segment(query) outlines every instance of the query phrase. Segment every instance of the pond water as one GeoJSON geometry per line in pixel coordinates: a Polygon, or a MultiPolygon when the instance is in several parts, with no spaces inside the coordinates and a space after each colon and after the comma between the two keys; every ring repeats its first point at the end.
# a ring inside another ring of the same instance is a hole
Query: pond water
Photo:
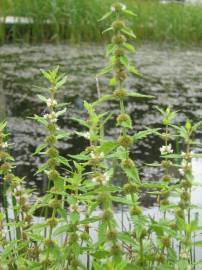
{"type": "MultiPolygon", "coordinates": [[[[39,87],[45,88],[47,85],[40,73],[40,69],[48,69],[60,64],[61,71],[68,74],[68,82],[60,93],[60,99],[64,102],[70,102],[67,112],[60,124],[67,132],[80,128],[72,119],[72,117],[85,117],[86,113],[83,107],[83,100],[94,101],[97,97],[95,74],[105,65],[106,61],[103,48],[94,45],[82,44],[82,46],[75,46],[59,45],[55,46],[49,45],[30,47],[2,46],[0,52],[0,115],[2,119],[7,117],[9,129],[14,147],[13,153],[16,158],[17,164],[16,173],[27,178],[27,186],[36,188],[36,195],[42,195],[46,188],[46,179],[39,175],[33,178],[33,176],[42,160],[38,157],[33,157],[31,154],[39,144],[43,142],[44,132],[39,125],[28,118],[36,113],[43,114],[44,110],[42,106],[38,101],[36,95],[43,92],[39,87]]],[[[194,121],[199,121],[202,117],[202,111],[201,107],[202,97],[202,51],[198,48],[185,49],[173,47],[160,47],[152,45],[141,45],[133,59],[142,74],[142,78],[129,78],[127,87],[143,94],[155,95],[155,99],[130,101],[126,101],[126,109],[131,115],[134,126],[134,132],[142,129],[146,126],[153,127],[158,127],[161,122],[161,118],[155,107],[156,105],[166,107],[169,103],[174,110],[180,110],[177,117],[176,122],[183,124],[187,117],[194,121]]],[[[151,137],[133,147],[131,157],[136,160],[139,167],[144,163],[148,163],[158,160],[161,141],[157,138],[151,137]]],[[[75,136],[66,143],[62,141],[59,145],[61,153],[65,155],[81,152],[87,142],[83,139],[75,136]]],[[[159,179],[160,172],[148,167],[140,170],[142,178],[146,181],[159,179]]],[[[156,212],[156,199],[143,194],[142,202],[151,214],[156,212]]],[[[196,158],[193,162],[194,174],[197,181],[202,184],[202,160],[196,158]]],[[[102,105],[101,109],[113,113],[115,118],[118,113],[117,103],[112,102],[102,105]]],[[[193,202],[202,207],[201,193],[202,188],[198,187],[193,190],[193,202]]],[[[106,78],[99,80],[101,93],[110,93],[106,78]]],[[[111,119],[106,130],[107,135],[112,136],[117,133],[117,129],[112,128],[115,119],[111,119]]],[[[197,139],[201,140],[201,129],[197,134],[197,139]]],[[[202,146],[194,150],[200,152],[202,146]]],[[[202,211],[200,216],[202,220],[202,211]]]]}

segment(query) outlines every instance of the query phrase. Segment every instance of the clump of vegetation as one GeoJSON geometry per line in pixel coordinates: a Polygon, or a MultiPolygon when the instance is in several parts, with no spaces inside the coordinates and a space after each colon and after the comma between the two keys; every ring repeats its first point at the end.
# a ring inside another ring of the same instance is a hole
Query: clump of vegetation
{"type": "MultiPolygon", "coordinates": [[[[44,1],[38,0],[20,0],[16,1],[2,0],[0,10],[0,17],[11,16],[29,17],[32,21],[26,25],[22,25],[17,23],[9,25],[0,24],[0,43],[10,40],[30,43],[45,42],[70,41],[78,43],[82,41],[93,42],[99,42],[103,40],[101,33],[106,26],[104,22],[97,27],[97,21],[107,10],[108,6],[112,4],[113,0],[103,0],[101,6],[98,0],[76,0],[78,1],[66,0],[55,1],[49,0],[44,1]]],[[[149,1],[147,0],[139,0],[133,1],[129,0],[125,0],[124,3],[138,15],[131,20],[131,26],[136,32],[139,41],[147,41],[182,44],[201,44],[201,35],[202,13],[201,9],[197,6],[180,3],[163,4],[156,0],[149,1]]],[[[105,35],[107,40],[109,35],[105,35]]]]}
{"type": "Polygon", "coordinates": [[[59,127],[58,120],[65,112],[67,104],[59,103],[56,97],[62,85],[66,83],[67,77],[59,72],[59,68],[42,72],[49,83],[47,91],[38,98],[46,105],[46,114],[32,117],[47,131],[44,143],[38,146],[34,155],[43,155],[45,162],[36,173],[44,174],[48,180],[48,187],[45,195],[31,204],[31,191],[25,188],[26,179],[19,179],[14,173],[15,162],[10,152],[12,147],[7,133],[6,122],[0,123],[0,174],[3,185],[3,201],[0,217],[0,253],[1,269],[12,270],[34,269],[39,270],[55,269],[72,270],[83,269],[90,270],[128,270],[132,269],[143,270],[159,270],[163,269],[194,270],[201,263],[195,261],[194,248],[201,245],[201,241],[194,241],[193,234],[201,229],[198,216],[192,214],[195,207],[191,202],[191,193],[194,182],[191,162],[192,158],[201,156],[192,152],[196,144],[194,137],[196,131],[202,123],[192,124],[188,119],[182,128],[171,123],[177,112],[172,112],[169,106],[165,111],[158,107],[159,112],[162,116],[163,128],[150,129],[150,127],[131,135],[132,120],[125,107],[125,101],[129,98],[154,98],[150,96],[146,96],[126,88],[126,80],[129,75],[139,76],[138,72],[128,56],[129,53],[135,53],[135,47],[129,42],[136,37],[128,23],[128,18],[137,16],[122,3],[116,3],[111,6],[110,11],[102,17],[101,21],[109,18],[112,22],[105,32],[113,32],[111,43],[107,47],[106,53],[109,58],[109,64],[100,72],[99,77],[107,73],[112,74],[109,84],[112,89],[112,93],[106,96],[101,96],[93,103],[83,102],[88,115],[87,119],[74,119],[85,128],[86,132],[76,132],[81,136],[88,138],[89,143],[85,150],[77,155],[61,156],[58,149],[58,142],[63,139],[68,139],[70,135],[65,132],[59,127]],[[152,134],[158,136],[162,139],[162,146],[160,150],[161,162],[149,164],[163,170],[162,180],[146,183],[141,181],[137,165],[130,155],[130,147],[152,134]],[[119,129],[119,133],[116,138],[109,138],[105,136],[105,126],[112,115],[107,112],[102,112],[99,105],[110,100],[116,101],[119,108],[119,112],[115,124],[119,129]],[[159,218],[145,214],[140,201],[143,191],[154,194],[159,205],[159,218]],[[130,216],[130,230],[122,229],[117,219],[114,203],[119,203],[126,207],[130,216]],[[126,180],[124,186],[116,186],[113,180],[123,174],[126,180]],[[184,150],[175,152],[172,144],[176,139],[184,150]],[[178,198],[177,202],[172,202],[173,195],[178,198]],[[36,216],[36,212],[41,212],[40,218],[36,216]],[[179,173],[172,173],[175,169],[179,173]]]}

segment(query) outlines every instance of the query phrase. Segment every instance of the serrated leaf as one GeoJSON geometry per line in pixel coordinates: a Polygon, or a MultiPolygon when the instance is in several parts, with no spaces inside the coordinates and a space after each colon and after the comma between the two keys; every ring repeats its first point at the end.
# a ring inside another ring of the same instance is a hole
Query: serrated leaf
{"type": "Polygon", "coordinates": [[[56,88],[58,89],[62,86],[67,82],[67,76],[66,76],[56,84],[56,88]]]}
{"type": "Polygon", "coordinates": [[[41,151],[45,149],[47,146],[47,144],[42,144],[38,146],[35,151],[33,155],[37,155],[37,154],[41,153],[41,151]]]}
{"type": "Polygon", "coordinates": [[[156,136],[156,131],[157,133],[160,129],[161,128],[158,128],[154,129],[148,129],[141,131],[137,132],[133,137],[135,142],[136,141],[146,138],[147,136],[155,134],[156,136]]]}

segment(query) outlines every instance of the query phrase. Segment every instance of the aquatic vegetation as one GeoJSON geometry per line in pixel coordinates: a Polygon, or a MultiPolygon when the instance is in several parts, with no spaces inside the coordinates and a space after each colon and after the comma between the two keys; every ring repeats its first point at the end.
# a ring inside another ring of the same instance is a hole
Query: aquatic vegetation
{"type": "MultiPolygon", "coordinates": [[[[32,18],[34,23],[29,23],[25,25],[17,24],[9,24],[6,26],[0,23],[0,43],[11,40],[14,42],[36,43],[41,42],[49,42],[68,41],[80,43],[82,41],[99,42],[103,40],[102,33],[106,26],[105,21],[97,26],[97,21],[107,10],[108,6],[112,4],[113,0],[103,0],[101,6],[97,0],[79,0],[75,1],[69,0],[61,0],[57,1],[47,0],[43,2],[39,0],[20,0],[16,1],[2,0],[0,10],[0,16],[19,16],[32,18]]],[[[137,40],[141,41],[147,41],[183,44],[201,44],[201,39],[202,10],[198,6],[190,5],[185,5],[178,3],[166,4],[160,4],[159,1],[138,0],[134,1],[129,0],[125,0],[125,4],[138,15],[131,20],[131,27],[136,30],[137,40]]],[[[105,35],[107,40],[109,35],[105,35]]]]}
{"type": "Polygon", "coordinates": [[[33,203],[32,198],[32,190],[25,190],[25,184],[26,178],[21,179],[14,174],[15,162],[11,154],[12,145],[9,143],[6,122],[0,123],[0,175],[3,186],[3,203],[1,207],[0,222],[0,260],[2,269],[11,270],[33,269],[40,270],[55,269],[128,270],[132,269],[143,270],[159,270],[163,269],[194,270],[201,262],[195,260],[195,246],[201,246],[201,241],[194,240],[194,234],[201,230],[196,206],[192,205],[191,198],[191,192],[195,182],[192,171],[192,158],[202,156],[194,152],[196,144],[195,137],[196,130],[201,127],[202,122],[192,124],[188,119],[184,126],[177,126],[172,123],[178,112],[173,112],[169,106],[165,109],[156,107],[162,117],[162,127],[152,129],[148,127],[141,131],[131,134],[133,120],[125,108],[126,99],[149,99],[155,97],[144,95],[127,88],[126,79],[130,76],[140,76],[139,72],[131,61],[129,55],[135,52],[135,47],[129,42],[136,37],[127,20],[137,16],[122,3],[115,3],[100,21],[110,20],[110,25],[104,32],[108,34],[112,33],[111,43],[107,46],[106,53],[110,63],[97,75],[113,74],[108,86],[112,89],[112,93],[104,96],[99,92],[98,99],[92,103],[84,101],[87,117],[83,119],[73,119],[82,126],[84,131],[75,131],[71,134],[64,132],[60,127],[58,119],[67,111],[68,104],[60,103],[57,97],[61,87],[67,83],[68,78],[59,72],[59,67],[42,73],[49,85],[38,97],[44,105],[46,114],[40,115],[34,115],[33,119],[41,125],[46,135],[42,144],[36,148],[34,155],[42,155],[44,163],[35,174],[43,174],[48,181],[47,192],[33,203]],[[163,174],[160,181],[141,182],[138,165],[131,157],[130,152],[131,146],[151,135],[158,136],[162,141],[162,145],[158,151],[162,162],[145,165],[159,167],[159,175],[163,174]],[[57,144],[62,140],[67,140],[75,134],[85,137],[88,141],[88,145],[83,152],[65,157],[60,155],[57,144]],[[119,110],[114,125],[118,128],[117,136],[112,138],[105,136],[105,126],[112,116],[110,112],[103,112],[100,105],[111,100],[115,101],[119,110]],[[159,207],[159,217],[147,215],[141,205],[141,197],[143,193],[153,194],[159,207]],[[121,226],[116,214],[115,203],[123,205],[127,210],[129,217],[130,229],[121,226]],[[124,178],[126,183],[118,185],[113,182],[117,178],[124,178]],[[177,140],[181,148],[177,152],[172,143],[177,140]],[[173,200],[174,195],[178,201],[173,200]]]}

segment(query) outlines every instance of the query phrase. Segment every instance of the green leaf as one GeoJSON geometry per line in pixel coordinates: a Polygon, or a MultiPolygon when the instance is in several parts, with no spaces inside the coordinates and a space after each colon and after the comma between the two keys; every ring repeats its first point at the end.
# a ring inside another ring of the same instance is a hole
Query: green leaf
{"type": "Polygon", "coordinates": [[[134,181],[134,182],[139,184],[140,182],[139,174],[137,169],[135,165],[133,167],[129,168],[123,167],[123,169],[128,178],[134,181]]]}
{"type": "Polygon", "coordinates": [[[66,76],[56,84],[56,88],[58,89],[62,86],[67,82],[67,76],[66,76]]]}
{"type": "Polygon", "coordinates": [[[146,95],[135,92],[128,91],[128,96],[136,98],[154,98],[154,96],[146,95]]]}
{"type": "Polygon", "coordinates": [[[111,72],[113,70],[113,66],[111,65],[110,65],[106,67],[99,72],[96,76],[98,77],[106,74],[111,72]]]}
{"type": "Polygon", "coordinates": [[[47,103],[47,98],[41,95],[37,95],[38,98],[42,101],[46,103],[47,103]]]}
{"type": "Polygon", "coordinates": [[[124,147],[120,146],[119,148],[118,146],[116,153],[115,154],[116,158],[122,160],[127,159],[128,154],[126,149],[124,147]]]}
{"type": "Polygon", "coordinates": [[[46,163],[41,166],[39,168],[35,174],[33,175],[36,175],[40,173],[45,171],[48,167],[48,164],[46,163]]]}
{"type": "Polygon", "coordinates": [[[1,122],[0,123],[0,129],[1,131],[5,129],[4,128],[7,126],[7,122],[5,121],[1,122]]]}
{"type": "Polygon", "coordinates": [[[133,53],[137,52],[136,51],[135,47],[131,44],[127,43],[124,43],[124,47],[133,53]]]}
{"type": "Polygon", "coordinates": [[[112,31],[113,29],[114,28],[110,27],[106,29],[101,33],[103,34],[109,31],[112,31]]]}
{"type": "Polygon", "coordinates": [[[103,143],[102,143],[100,147],[99,146],[99,151],[104,153],[106,155],[113,151],[115,148],[116,150],[117,144],[118,146],[117,142],[113,141],[107,141],[103,143]]]}
{"type": "Polygon", "coordinates": [[[101,243],[105,241],[106,237],[107,227],[108,226],[106,222],[103,222],[99,224],[98,228],[98,232],[99,242],[101,242],[101,243]]]}
{"type": "Polygon", "coordinates": [[[63,110],[59,111],[56,113],[57,117],[58,117],[66,113],[67,109],[65,107],[63,110]]]}
{"type": "Polygon", "coordinates": [[[128,67],[129,61],[127,57],[125,56],[121,56],[120,59],[121,63],[126,67],[128,67]]]}
{"type": "Polygon", "coordinates": [[[45,149],[47,146],[47,144],[42,144],[38,146],[35,151],[33,155],[37,155],[37,154],[41,153],[41,151],[45,149]]]}
{"type": "Polygon", "coordinates": [[[137,17],[137,15],[133,12],[131,10],[125,9],[127,10],[123,10],[124,13],[131,16],[137,17]]]}
{"type": "Polygon", "coordinates": [[[135,142],[142,139],[146,138],[147,136],[155,134],[156,136],[156,134],[160,129],[161,128],[151,129],[148,128],[148,129],[141,131],[137,132],[133,137],[135,142]]]}
{"type": "Polygon", "coordinates": [[[72,224],[74,224],[78,222],[80,218],[80,216],[78,212],[77,211],[73,211],[70,215],[70,219],[72,224]]]}
{"type": "Polygon", "coordinates": [[[113,96],[111,95],[106,95],[102,97],[101,98],[94,102],[93,103],[92,105],[95,106],[97,106],[103,103],[104,102],[106,102],[113,99],[113,96]]]}
{"type": "Polygon", "coordinates": [[[96,217],[87,218],[81,221],[80,224],[84,224],[82,225],[94,223],[100,220],[102,218],[99,216],[94,216],[96,217]]]}
{"type": "Polygon", "coordinates": [[[136,37],[132,30],[126,28],[122,28],[121,31],[122,32],[128,36],[134,38],[135,40],[136,37]]]}
{"type": "Polygon", "coordinates": [[[115,77],[111,78],[113,79],[110,79],[109,85],[111,86],[115,86],[117,83],[117,81],[115,77]]]}
{"type": "Polygon", "coordinates": [[[102,18],[98,20],[98,22],[102,21],[108,18],[112,13],[113,12],[109,12],[105,14],[102,18]]]}
{"type": "Polygon", "coordinates": [[[106,56],[110,56],[114,51],[117,47],[117,45],[112,44],[108,44],[110,45],[107,45],[106,52],[106,56]]]}
{"type": "Polygon", "coordinates": [[[34,115],[34,117],[29,117],[32,119],[33,119],[39,123],[45,125],[47,125],[48,122],[47,121],[45,118],[37,115],[34,115]]]}
{"type": "Polygon", "coordinates": [[[65,165],[67,167],[71,168],[69,164],[69,160],[62,156],[57,156],[56,159],[59,163],[65,165]]]}
{"type": "Polygon", "coordinates": [[[140,76],[140,74],[136,68],[137,67],[131,66],[130,66],[128,70],[129,70],[129,72],[137,76],[140,76]]]}
{"type": "Polygon", "coordinates": [[[70,134],[64,131],[60,131],[58,135],[56,137],[58,140],[62,139],[66,139],[70,138],[70,134]]]}
{"type": "Polygon", "coordinates": [[[113,201],[119,203],[121,203],[125,205],[133,205],[133,200],[132,202],[131,198],[127,198],[115,196],[111,196],[112,200],[113,201]]]}

